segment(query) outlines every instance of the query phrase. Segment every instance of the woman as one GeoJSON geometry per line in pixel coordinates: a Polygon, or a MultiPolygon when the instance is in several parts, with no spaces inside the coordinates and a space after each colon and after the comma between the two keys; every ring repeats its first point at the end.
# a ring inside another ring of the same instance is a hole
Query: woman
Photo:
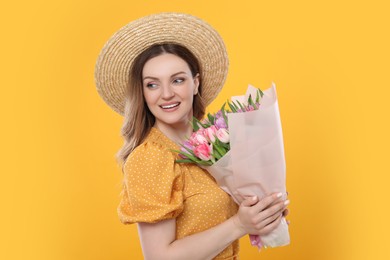
{"type": "Polygon", "coordinates": [[[277,226],[286,210],[288,202],[281,199],[281,194],[272,194],[264,198],[248,197],[239,207],[234,203],[230,196],[220,189],[213,178],[207,172],[195,165],[174,163],[178,156],[171,150],[176,149],[193,132],[190,122],[193,115],[199,119],[204,116],[206,106],[216,97],[226,78],[228,63],[225,47],[218,33],[202,20],[186,14],[164,13],[138,19],[119,30],[108,42],[103,49],[97,62],[95,75],[98,91],[106,102],[116,111],[125,117],[124,124],[122,128],[125,144],[119,152],[118,157],[123,164],[124,177],[120,203],[118,207],[119,218],[124,224],[137,223],[143,252],[145,259],[238,259],[238,239],[246,234],[267,234],[277,226]]]}

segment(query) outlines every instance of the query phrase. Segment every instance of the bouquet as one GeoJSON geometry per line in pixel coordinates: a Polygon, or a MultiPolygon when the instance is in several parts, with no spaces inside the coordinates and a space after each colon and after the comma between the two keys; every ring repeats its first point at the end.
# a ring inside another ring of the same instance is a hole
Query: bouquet
{"type": "MultiPolygon", "coordinates": [[[[235,202],[239,204],[243,201],[245,196],[257,196],[261,198],[273,192],[281,192],[286,194],[285,180],[286,172],[281,124],[275,86],[273,83],[271,88],[263,92],[249,84],[246,95],[231,97],[232,101],[226,102],[218,112],[213,114],[208,114],[206,118],[200,121],[195,118],[193,120],[193,133],[190,138],[183,143],[179,152],[181,159],[176,162],[195,163],[207,170],[215,179],[220,187],[226,192],[231,195],[235,202]]],[[[260,247],[274,247],[288,245],[290,241],[287,222],[284,217],[277,228],[265,236],[250,235],[251,244],[260,247]]]]}

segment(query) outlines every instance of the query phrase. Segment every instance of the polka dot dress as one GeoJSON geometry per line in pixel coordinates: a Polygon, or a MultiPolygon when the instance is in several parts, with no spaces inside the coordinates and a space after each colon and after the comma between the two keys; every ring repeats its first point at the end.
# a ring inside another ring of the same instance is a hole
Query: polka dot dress
{"type": "MultiPolygon", "coordinates": [[[[145,141],[132,152],[127,159],[124,168],[123,190],[120,195],[120,202],[118,208],[119,219],[125,224],[130,224],[140,222],[154,223],[165,219],[176,218],[176,240],[208,229],[227,220],[237,212],[238,208],[230,196],[218,187],[214,179],[208,172],[193,164],[178,164],[173,161],[179,157],[169,149],[180,149],[177,145],[156,128],[152,128],[145,141]]],[[[239,244],[238,239],[213,259],[238,259],[239,244]]]]}

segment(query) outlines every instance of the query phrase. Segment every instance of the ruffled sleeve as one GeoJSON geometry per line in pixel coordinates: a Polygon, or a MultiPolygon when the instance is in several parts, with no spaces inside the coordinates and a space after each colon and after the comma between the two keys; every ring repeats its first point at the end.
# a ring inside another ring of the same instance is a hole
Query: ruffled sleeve
{"type": "Polygon", "coordinates": [[[175,158],[171,151],[161,145],[151,142],[146,142],[137,147],[129,156],[124,166],[124,171],[123,188],[120,197],[120,202],[118,208],[118,215],[122,223],[129,224],[139,222],[145,222],[152,223],[171,218],[176,218],[183,210],[183,178],[178,165],[174,163],[175,158]]]}

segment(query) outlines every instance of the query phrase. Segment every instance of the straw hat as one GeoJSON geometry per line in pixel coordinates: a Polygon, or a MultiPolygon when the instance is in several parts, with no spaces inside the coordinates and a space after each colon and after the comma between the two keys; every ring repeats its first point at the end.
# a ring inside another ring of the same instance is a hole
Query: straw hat
{"type": "Polygon", "coordinates": [[[135,58],[150,46],[155,44],[168,43],[174,43],[182,45],[188,49],[195,55],[199,62],[201,72],[202,86],[202,97],[207,107],[216,97],[224,84],[227,75],[228,67],[228,59],[226,49],[223,41],[217,31],[204,21],[191,15],[180,13],[159,13],[140,18],[131,22],[123,27],[112,36],[104,46],[99,55],[96,63],[95,72],[95,81],[98,92],[105,102],[115,111],[124,116],[125,98],[125,90],[129,83],[130,69],[135,58]]]}

